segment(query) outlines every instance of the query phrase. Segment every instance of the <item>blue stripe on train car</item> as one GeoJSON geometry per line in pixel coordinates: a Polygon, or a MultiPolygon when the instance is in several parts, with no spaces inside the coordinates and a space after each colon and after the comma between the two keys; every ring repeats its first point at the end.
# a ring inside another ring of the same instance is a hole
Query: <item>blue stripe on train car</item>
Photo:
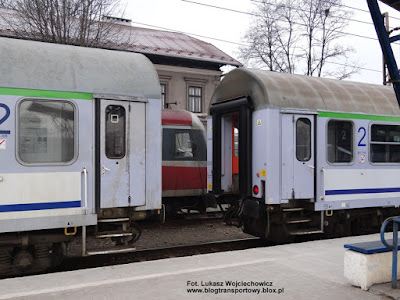
{"type": "Polygon", "coordinates": [[[362,194],[381,193],[387,193],[400,192],[400,188],[369,188],[365,189],[355,189],[335,190],[326,190],[325,193],[326,196],[331,195],[337,195],[356,194],[362,194]]]}
{"type": "Polygon", "coordinates": [[[60,202],[42,203],[22,204],[4,205],[0,205],[0,212],[17,212],[24,211],[45,210],[53,209],[72,208],[76,208],[81,206],[81,201],[66,201],[64,202],[60,202]]]}

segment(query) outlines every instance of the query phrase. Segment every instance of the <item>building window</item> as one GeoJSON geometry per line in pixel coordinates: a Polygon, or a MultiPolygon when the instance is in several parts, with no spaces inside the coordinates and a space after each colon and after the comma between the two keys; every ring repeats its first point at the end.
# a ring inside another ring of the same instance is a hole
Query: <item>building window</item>
{"type": "Polygon", "coordinates": [[[188,93],[188,110],[192,112],[196,112],[199,113],[203,110],[201,109],[202,105],[202,89],[201,87],[189,86],[188,93]]]}
{"type": "Polygon", "coordinates": [[[115,105],[110,105],[106,107],[105,116],[106,120],[105,127],[105,141],[106,149],[105,153],[108,158],[123,158],[125,155],[125,150],[126,138],[125,130],[126,116],[125,109],[123,106],[115,105]]]}
{"type": "Polygon", "coordinates": [[[353,123],[349,121],[333,120],[328,121],[328,147],[327,151],[329,163],[351,163],[353,160],[353,123]]]}
{"type": "Polygon", "coordinates": [[[18,158],[22,163],[31,164],[64,164],[71,163],[77,156],[77,139],[76,113],[76,109],[72,102],[68,101],[54,100],[25,100],[20,103],[18,111],[18,158]]]}
{"type": "Polygon", "coordinates": [[[160,86],[161,86],[161,91],[162,107],[164,108],[168,108],[167,97],[166,98],[167,92],[167,85],[162,83],[160,86]]]}
{"type": "Polygon", "coordinates": [[[400,126],[396,125],[383,125],[373,124],[371,127],[370,156],[371,162],[376,163],[400,163],[400,126]]]}
{"type": "Polygon", "coordinates": [[[311,121],[307,118],[299,118],[296,122],[296,157],[298,161],[309,161],[311,157],[311,121]]]}

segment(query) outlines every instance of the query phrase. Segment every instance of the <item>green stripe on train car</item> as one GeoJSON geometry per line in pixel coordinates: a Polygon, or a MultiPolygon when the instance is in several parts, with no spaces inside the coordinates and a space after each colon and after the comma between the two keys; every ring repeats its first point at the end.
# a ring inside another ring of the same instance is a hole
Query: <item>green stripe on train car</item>
{"type": "Polygon", "coordinates": [[[384,116],[371,115],[357,114],[347,113],[331,112],[327,112],[321,111],[319,112],[318,113],[318,117],[336,118],[347,119],[353,119],[374,120],[381,121],[396,122],[400,122],[400,117],[384,116]]]}
{"type": "Polygon", "coordinates": [[[42,90],[30,89],[8,88],[0,88],[0,95],[10,95],[17,96],[34,97],[51,98],[74,99],[89,100],[93,100],[93,94],[91,93],[70,92],[58,91],[42,90]]]}

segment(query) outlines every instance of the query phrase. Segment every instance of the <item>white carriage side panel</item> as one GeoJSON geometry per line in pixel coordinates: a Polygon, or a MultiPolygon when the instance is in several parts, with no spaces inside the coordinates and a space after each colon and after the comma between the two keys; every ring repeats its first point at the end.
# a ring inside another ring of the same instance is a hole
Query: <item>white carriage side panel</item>
{"type": "Polygon", "coordinates": [[[146,164],[145,173],[146,171],[145,182],[141,182],[145,187],[145,194],[146,200],[145,205],[136,207],[135,210],[141,211],[148,210],[156,210],[161,208],[162,204],[162,183],[161,179],[162,171],[162,127],[161,122],[162,118],[161,113],[161,103],[160,99],[148,99],[146,106],[146,113],[145,111],[146,119],[145,123],[146,125],[146,137],[145,135],[146,143],[146,153],[145,166],[146,164]]]}
{"type": "Polygon", "coordinates": [[[294,145],[295,141],[294,136],[294,128],[292,120],[293,116],[292,114],[281,114],[281,129],[282,137],[281,135],[282,149],[282,161],[281,166],[282,178],[281,191],[282,199],[285,200],[292,199],[294,195],[294,158],[294,154],[293,154],[295,150],[294,145]]]}
{"type": "Polygon", "coordinates": [[[222,141],[221,146],[221,188],[224,192],[228,192],[232,191],[232,117],[228,115],[224,115],[221,119],[221,137],[222,141]]]}
{"type": "Polygon", "coordinates": [[[396,169],[328,169],[324,171],[324,187],[325,201],[340,201],[364,199],[400,198],[400,170],[396,169]]]}
{"type": "Polygon", "coordinates": [[[280,187],[282,183],[281,178],[281,142],[282,134],[281,136],[280,117],[280,111],[277,109],[265,109],[266,123],[266,132],[264,137],[266,145],[266,158],[267,164],[266,169],[266,187],[265,198],[266,204],[281,204],[281,189],[280,187]]]}
{"type": "Polygon", "coordinates": [[[261,198],[264,192],[265,197],[265,191],[262,190],[262,181],[265,183],[267,176],[267,147],[266,149],[267,141],[267,129],[266,110],[260,110],[253,112],[252,117],[252,186],[257,185],[259,188],[259,192],[257,195],[253,193],[253,197],[257,198],[261,198]]]}
{"type": "Polygon", "coordinates": [[[146,185],[144,181],[146,173],[146,161],[145,128],[142,127],[145,125],[146,111],[145,103],[131,103],[130,119],[129,130],[129,147],[128,153],[130,161],[130,179],[131,183],[130,194],[132,198],[132,206],[146,205],[145,204],[146,199],[145,190],[146,185]]]}
{"type": "Polygon", "coordinates": [[[213,160],[212,156],[213,154],[212,147],[213,143],[212,136],[212,117],[208,115],[207,120],[207,192],[211,192],[212,190],[212,180],[213,160]]]}
{"type": "Polygon", "coordinates": [[[81,182],[82,174],[79,172],[56,172],[54,173],[14,173],[0,174],[0,188],[2,201],[0,207],[0,219],[26,218],[48,216],[56,216],[68,214],[81,214],[81,182]]]}
{"type": "MultiPolygon", "coordinates": [[[[16,145],[18,141],[16,127],[18,120],[18,104],[21,99],[30,97],[32,91],[23,89],[16,89],[15,93],[20,92],[20,96],[0,95],[0,103],[7,106],[10,110],[10,115],[0,126],[0,131],[8,131],[8,134],[0,133],[0,139],[6,140],[6,147],[0,149],[0,176],[3,180],[0,184],[0,205],[17,205],[13,207],[3,207],[0,219],[0,232],[11,232],[88,225],[96,224],[98,218],[94,212],[94,168],[93,163],[94,159],[93,148],[94,135],[93,122],[94,118],[93,111],[93,101],[86,99],[64,99],[75,103],[77,110],[77,127],[80,131],[75,133],[79,139],[77,152],[79,155],[74,163],[66,165],[24,165],[16,159],[16,145]],[[71,208],[41,209],[32,210],[31,207],[43,202],[54,206],[53,202],[66,202],[65,205],[69,205],[75,201],[76,207],[71,208]],[[85,195],[87,195],[87,205],[86,214],[83,208],[85,201],[85,195]],[[87,171],[86,178],[82,172],[85,167],[87,171]],[[19,205],[18,211],[11,211],[19,205]]],[[[47,92],[44,97],[39,97],[41,92],[37,90],[33,96],[40,99],[59,100],[59,93],[55,92],[54,98],[47,92]]],[[[5,110],[0,108],[0,118],[4,117],[5,110]]]]}

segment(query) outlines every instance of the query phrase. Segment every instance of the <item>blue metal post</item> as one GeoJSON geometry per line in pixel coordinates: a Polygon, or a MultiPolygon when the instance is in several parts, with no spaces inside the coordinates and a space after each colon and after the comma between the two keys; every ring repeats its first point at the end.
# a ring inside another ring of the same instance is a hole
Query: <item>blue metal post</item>
{"type": "Polygon", "coordinates": [[[396,96],[398,102],[400,107],[400,75],[394,55],[390,44],[391,44],[389,37],[384,24],[382,15],[378,5],[377,0],[367,0],[372,19],[374,23],[377,34],[381,47],[384,58],[386,62],[396,96]]]}
{"type": "Polygon", "coordinates": [[[400,216],[396,216],[398,217],[390,217],[385,220],[381,226],[380,233],[381,240],[382,242],[387,248],[392,249],[392,288],[396,289],[397,287],[397,266],[398,244],[398,231],[400,220],[400,216]],[[384,236],[386,227],[388,225],[391,220],[393,223],[393,244],[389,245],[386,241],[384,236]]]}

